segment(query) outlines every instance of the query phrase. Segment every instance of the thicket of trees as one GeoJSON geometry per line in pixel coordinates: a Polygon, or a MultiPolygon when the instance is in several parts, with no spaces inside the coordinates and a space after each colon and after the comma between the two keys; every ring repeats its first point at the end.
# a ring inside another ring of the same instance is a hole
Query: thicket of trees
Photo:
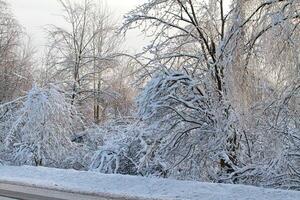
{"type": "MultiPolygon", "coordinates": [[[[0,158],[4,163],[40,165],[99,171],[105,173],[115,173],[216,182],[239,183],[299,190],[300,186],[300,37],[300,0],[288,0],[150,0],[128,13],[121,28],[112,20],[112,16],[92,1],[86,0],[81,3],[65,0],[60,0],[68,28],[49,26],[47,30],[49,41],[42,74],[36,77],[40,86],[35,86],[23,97],[20,89],[28,85],[30,78],[22,82],[24,76],[17,73],[22,67],[31,67],[30,56],[19,55],[20,49],[31,55],[20,43],[10,51],[17,54],[18,61],[13,62],[16,70],[9,74],[10,84],[19,84],[17,93],[8,92],[12,85],[1,83],[2,99],[0,106],[0,158]],[[122,33],[137,27],[151,39],[150,44],[138,55],[129,55],[121,51],[122,33]],[[135,99],[136,88],[141,88],[135,99]]],[[[19,27],[12,15],[2,14],[3,21],[7,15],[11,22],[5,24],[3,29],[18,33],[19,27]]],[[[11,41],[4,33],[2,41],[11,41]]],[[[0,55],[9,60],[6,53],[0,55]]],[[[5,6],[2,12],[9,12],[5,6]]],[[[10,65],[4,63],[2,69],[10,65]]]]}
{"type": "Polygon", "coordinates": [[[108,109],[114,109],[115,115],[117,115],[129,112],[127,105],[129,102],[120,103],[120,98],[129,98],[131,88],[121,87],[116,83],[122,83],[126,81],[122,76],[126,76],[119,67],[127,63],[121,60],[115,55],[121,52],[121,44],[122,38],[116,34],[117,26],[113,19],[113,16],[107,12],[106,7],[87,0],[81,3],[69,1],[59,1],[63,9],[64,13],[63,18],[67,26],[66,28],[53,25],[47,27],[49,42],[45,65],[46,71],[46,83],[52,82],[61,84],[69,94],[72,100],[72,104],[76,104],[85,108],[84,112],[92,118],[98,123],[106,119],[108,114],[108,109]],[[88,111],[86,107],[90,108],[88,111]]]}

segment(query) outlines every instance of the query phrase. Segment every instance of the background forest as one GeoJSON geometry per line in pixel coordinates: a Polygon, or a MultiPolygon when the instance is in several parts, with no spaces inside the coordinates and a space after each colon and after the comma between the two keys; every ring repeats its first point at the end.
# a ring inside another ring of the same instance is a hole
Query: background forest
{"type": "Polygon", "coordinates": [[[0,165],[31,165],[94,171],[104,173],[115,173],[225,183],[258,185],[259,186],[300,190],[300,0],[149,0],[125,15],[121,28],[103,4],[90,0],[77,1],[59,0],[63,14],[61,18],[68,26],[46,25],[47,43],[45,52],[37,54],[28,36],[11,11],[8,2],[0,0],[0,165]],[[133,29],[140,29],[149,42],[140,53],[132,54],[122,47],[126,33],[133,29]]]}

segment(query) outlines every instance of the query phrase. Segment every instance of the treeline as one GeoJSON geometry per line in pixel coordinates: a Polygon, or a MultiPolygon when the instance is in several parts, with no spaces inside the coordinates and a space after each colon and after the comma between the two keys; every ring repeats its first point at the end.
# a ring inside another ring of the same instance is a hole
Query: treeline
{"type": "MultiPolygon", "coordinates": [[[[44,64],[35,75],[37,85],[27,92],[30,75],[21,75],[16,72],[10,73],[10,77],[20,78],[18,92],[1,100],[0,111],[0,158],[4,164],[26,164],[99,171],[105,173],[116,173],[215,182],[248,184],[287,189],[300,190],[300,47],[300,0],[282,0],[278,1],[214,0],[207,1],[197,0],[150,0],[128,13],[121,27],[116,26],[112,16],[92,1],[81,3],[61,0],[65,21],[70,27],[66,29],[54,25],[47,27],[49,41],[44,64]],[[150,38],[150,43],[138,55],[129,55],[120,47],[123,33],[137,27],[150,38]],[[27,77],[25,82],[19,77],[27,77]]],[[[21,56],[22,65],[16,65],[16,69],[23,67],[30,67],[30,59],[25,59],[21,56]]],[[[28,50],[19,44],[12,52],[17,52],[21,49],[28,50]]],[[[12,16],[8,15],[14,22],[14,27],[19,27],[12,16]]],[[[1,70],[9,64],[1,64],[1,70]]],[[[9,89],[4,89],[3,94],[7,93],[9,89]]]]}

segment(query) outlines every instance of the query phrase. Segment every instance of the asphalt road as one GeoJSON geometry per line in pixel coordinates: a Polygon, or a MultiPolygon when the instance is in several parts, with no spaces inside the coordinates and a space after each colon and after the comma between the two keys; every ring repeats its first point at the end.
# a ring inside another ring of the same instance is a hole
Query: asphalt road
{"type": "Polygon", "coordinates": [[[9,200],[13,199],[28,200],[116,200],[119,198],[114,198],[102,197],[93,195],[83,194],[79,194],[47,189],[36,188],[27,186],[16,185],[4,183],[0,183],[0,200],[9,200]]]}
{"type": "Polygon", "coordinates": [[[15,198],[1,197],[0,195],[0,200],[17,200],[15,198]]]}

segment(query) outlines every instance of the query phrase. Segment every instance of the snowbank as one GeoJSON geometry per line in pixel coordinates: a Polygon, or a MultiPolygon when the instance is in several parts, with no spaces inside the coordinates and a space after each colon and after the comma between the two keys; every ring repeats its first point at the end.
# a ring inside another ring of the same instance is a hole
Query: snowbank
{"type": "Polygon", "coordinates": [[[57,169],[41,167],[36,167],[24,166],[20,167],[8,166],[0,166],[0,182],[19,184],[29,186],[36,186],[43,188],[87,194],[98,194],[103,196],[120,197],[126,198],[127,197],[160,199],[205,200],[283,200],[300,200],[300,192],[269,189],[240,185],[232,185],[204,183],[189,181],[180,181],[168,179],[149,178],[119,175],[110,175],[91,172],[84,172],[72,170],[57,169]]]}

